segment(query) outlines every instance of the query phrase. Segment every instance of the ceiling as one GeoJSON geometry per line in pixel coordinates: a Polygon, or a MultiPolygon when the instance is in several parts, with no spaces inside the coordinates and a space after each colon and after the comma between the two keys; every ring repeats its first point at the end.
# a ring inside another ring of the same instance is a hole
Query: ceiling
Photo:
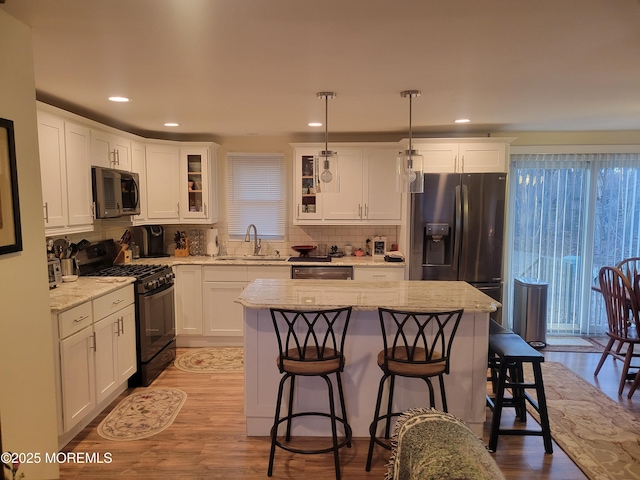
{"type": "Polygon", "coordinates": [[[376,133],[400,134],[408,132],[409,100],[400,96],[401,90],[418,89],[423,94],[412,102],[414,135],[488,133],[505,131],[640,130],[640,0],[539,0],[530,2],[507,0],[319,0],[5,0],[0,9],[33,28],[36,88],[39,99],[131,132],[159,138],[183,135],[218,136],[324,134],[323,127],[309,128],[308,121],[324,121],[325,104],[315,96],[320,91],[336,91],[337,97],[329,101],[329,134],[376,133]],[[128,104],[115,104],[106,99],[113,94],[132,98],[128,104]],[[471,118],[471,123],[460,127],[452,122],[458,118],[471,118]],[[179,122],[179,128],[163,127],[164,122],[179,122]]]}

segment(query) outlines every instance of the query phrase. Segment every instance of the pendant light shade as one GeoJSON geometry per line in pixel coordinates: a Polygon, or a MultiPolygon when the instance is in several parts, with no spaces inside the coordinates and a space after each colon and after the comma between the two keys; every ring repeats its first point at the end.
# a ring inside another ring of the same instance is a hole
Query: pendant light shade
{"type": "Polygon", "coordinates": [[[409,144],[408,149],[403,152],[397,157],[396,168],[396,191],[404,193],[423,193],[424,189],[423,166],[423,157],[415,150],[413,150],[412,141],[412,99],[419,96],[421,92],[417,90],[408,90],[400,93],[402,97],[409,97],[409,144]]]}
{"type": "Polygon", "coordinates": [[[339,179],[339,174],[337,168],[337,153],[328,149],[328,100],[335,98],[336,92],[320,92],[316,94],[318,98],[325,100],[325,148],[315,157],[316,176],[319,192],[326,193],[338,193],[340,184],[339,179]]]}

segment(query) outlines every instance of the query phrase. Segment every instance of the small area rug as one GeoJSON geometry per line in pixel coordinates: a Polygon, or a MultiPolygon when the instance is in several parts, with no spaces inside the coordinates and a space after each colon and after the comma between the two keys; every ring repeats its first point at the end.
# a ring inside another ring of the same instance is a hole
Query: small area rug
{"type": "MultiPolygon", "coordinates": [[[[571,371],[562,364],[555,362],[542,362],[543,378],[550,420],[550,427],[553,439],[591,480],[617,479],[640,479],[640,419],[628,411],[592,385],[571,371]]],[[[524,375],[532,382],[532,373],[530,368],[524,375]]],[[[538,420],[537,413],[528,407],[530,413],[538,420]]]]}
{"type": "Polygon", "coordinates": [[[196,373],[236,373],[244,371],[243,358],[243,347],[211,347],[213,348],[196,349],[188,351],[175,360],[175,366],[179,369],[187,372],[196,373]]]}
{"type": "Polygon", "coordinates": [[[593,337],[567,337],[547,336],[547,346],[543,349],[539,350],[543,353],[546,351],[571,352],[594,353],[602,353],[606,344],[605,340],[604,346],[593,337]]]}
{"type": "Polygon", "coordinates": [[[170,388],[148,388],[133,393],[122,400],[107,416],[99,425],[97,429],[98,434],[107,440],[124,441],[136,440],[152,436],[162,431],[171,425],[179,412],[187,397],[186,393],[178,389],[170,388]]]}

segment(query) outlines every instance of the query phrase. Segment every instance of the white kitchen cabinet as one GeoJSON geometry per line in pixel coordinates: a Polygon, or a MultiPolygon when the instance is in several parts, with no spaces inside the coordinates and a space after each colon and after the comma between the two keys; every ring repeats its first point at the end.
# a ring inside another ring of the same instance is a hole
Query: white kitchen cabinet
{"type": "Polygon", "coordinates": [[[136,372],[136,341],[134,295],[133,286],[129,285],[63,312],[57,315],[58,326],[56,330],[59,339],[59,363],[59,370],[61,423],[63,435],[69,432],[76,427],[81,428],[81,423],[86,424],[100,412],[124,388],[128,378],[136,372]]]}
{"type": "Polygon", "coordinates": [[[211,214],[211,209],[209,171],[209,150],[204,147],[180,148],[180,187],[181,191],[180,210],[180,215],[181,219],[193,223],[208,222],[211,214]]]}
{"type": "Polygon", "coordinates": [[[120,331],[116,338],[117,360],[117,368],[118,384],[121,385],[137,372],[137,348],[136,344],[137,336],[135,320],[135,309],[134,305],[130,305],[121,310],[120,331]]]}
{"type": "Polygon", "coordinates": [[[92,226],[93,220],[93,202],[91,172],[89,160],[90,128],[69,122],[65,122],[65,145],[67,172],[68,225],[72,227],[83,226],[92,226]]]}
{"type": "Polygon", "coordinates": [[[130,304],[120,310],[94,323],[95,345],[96,397],[98,405],[104,400],[137,371],[136,358],[135,308],[130,304]]]}
{"type": "Polygon", "coordinates": [[[214,148],[218,144],[188,144],[172,143],[170,144],[147,144],[145,154],[146,218],[141,215],[136,223],[205,224],[218,222],[216,166],[214,148]]]}
{"type": "Polygon", "coordinates": [[[91,169],[89,160],[90,140],[90,131],[87,127],[68,121],[49,112],[38,110],[38,133],[45,227],[47,235],[74,233],[93,230],[93,211],[91,177],[91,169]]]}
{"type": "Polygon", "coordinates": [[[103,130],[93,129],[91,132],[91,164],[97,166],[129,171],[131,170],[131,140],[103,130]]]}
{"type": "Polygon", "coordinates": [[[345,144],[331,145],[337,152],[337,159],[335,163],[334,181],[339,182],[339,192],[322,192],[322,183],[318,182],[315,174],[308,176],[313,167],[313,159],[320,146],[294,145],[295,172],[294,179],[294,224],[353,224],[353,222],[371,224],[399,224],[401,220],[401,195],[395,191],[395,160],[400,147],[387,144],[374,145],[345,144]]]}
{"type": "Polygon", "coordinates": [[[109,396],[118,387],[117,368],[117,357],[116,336],[119,330],[119,322],[110,316],[94,323],[95,347],[95,372],[96,400],[99,403],[109,396]]]}
{"type": "Polygon", "coordinates": [[[174,145],[148,144],[146,148],[146,180],[147,202],[147,218],[156,223],[163,221],[170,223],[176,223],[180,217],[180,156],[179,147],[174,145]]]}
{"type": "Polygon", "coordinates": [[[96,405],[94,338],[92,327],[88,327],[60,341],[62,397],[63,398],[62,407],[64,426],[64,431],[68,431],[83,419],[96,405]]]}
{"type": "Polygon", "coordinates": [[[508,166],[508,139],[486,139],[476,138],[474,139],[456,139],[456,141],[431,139],[419,139],[413,141],[413,148],[418,151],[424,158],[424,173],[476,173],[507,172],[508,166]]]}
{"type": "Polygon", "coordinates": [[[393,280],[404,280],[404,266],[392,267],[387,266],[375,267],[362,267],[354,266],[354,280],[390,281],[393,280]]]}
{"type": "Polygon", "coordinates": [[[175,277],[176,334],[178,335],[203,335],[203,301],[202,265],[179,265],[174,267],[175,277]]]}
{"type": "Polygon", "coordinates": [[[258,278],[269,278],[290,279],[292,268],[288,265],[258,265],[254,266],[240,265],[178,265],[176,269],[176,304],[177,346],[182,347],[201,347],[215,345],[243,345],[243,307],[234,301],[249,283],[258,278]]]}
{"type": "Polygon", "coordinates": [[[131,158],[132,172],[137,173],[139,177],[139,196],[140,214],[131,217],[133,223],[137,225],[143,223],[147,218],[147,189],[146,166],[146,154],[145,147],[142,143],[131,141],[131,158]]]}
{"type": "Polygon", "coordinates": [[[204,303],[203,307],[204,321],[204,334],[208,336],[243,337],[243,306],[232,301],[240,295],[246,286],[248,282],[231,282],[221,281],[219,282],[204,282],[203,291],[203,295],[204,303]]]}
{"type": "Polygon", "coordinates": [[[300,147],[295,149],[294,154],[294,184],[293,188],[294,208],[294,221],[299,220],[322,220],[322,197],[318,191],[318,177],[315,162],[318,149],[313,147],[300,147]]]}

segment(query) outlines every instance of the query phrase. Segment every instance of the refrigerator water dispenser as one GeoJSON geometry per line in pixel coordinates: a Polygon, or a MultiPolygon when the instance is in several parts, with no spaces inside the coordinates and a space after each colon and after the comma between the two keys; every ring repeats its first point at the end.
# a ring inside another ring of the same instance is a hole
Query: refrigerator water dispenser
{"type": "Polygon", "coordinates": [[[428,265],[450,265],[449,235],[450,229],[449,224],[445,223],[427,223],[425,229],[425,240],[424,263],[428,265]]]}

